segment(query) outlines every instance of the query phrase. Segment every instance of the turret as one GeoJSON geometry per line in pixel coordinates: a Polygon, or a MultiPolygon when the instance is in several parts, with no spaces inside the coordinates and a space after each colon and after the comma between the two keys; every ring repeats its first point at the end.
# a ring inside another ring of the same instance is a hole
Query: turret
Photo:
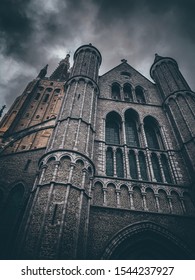
{"type": "Polygon", "coordinates": [[[193,181],[195,180],[194,176],[195,168],[195,145],[194,141],[195,137],[195,120],[194,116],[195,106],[195,93],[191,91],[191,90],[183,76],[180,71],[177,63],[174,59],[167,57],[162,57],[156,54],[155,59],[150,71],[151,76],[154,80],[161,94],[163,102],[162,104],[165,111],[166,111],[171,123],[177,139],[179,148],[180,148],[184,158],[186,162],[186,166],[193,181]]]}
{"type": "Polygon", "coordinates": [[[164,57],[157,55],[156,53],[154,62],[150,70],[150,74],[153,79],[156,83],[159,88],[163,98],[165,98],[171,94],[177,91],[188,90],[190,90],[190,88],[179,70],[177,62],[173,59],[169,57],[164,57]]]}
{"type": "Polygon", "coordinates": [[[87,45],[84,45],[78,48],[75,53],[74,56],[74,63],[71,75],[71,77],[79,75],[81,76],[85,76],[89,78],[90,78],[96,82],[97,82],[98,77],[98,73],[100,65],[102,60],[100,52],[91,44],[87,45]]]}
{"type": "MultiPolygon", "coordinates": [[[[31,205],[24,219],[24,225],[28,216],[28,227],[25,227],[23,238],[18,240],[19,247],[18,249],[20,257],[24,258],[49,259],[81,259],[85,258],[85,251],[87,239],[87,233],[89,218],[89,212],[91,188],[92,180],[95,172],[95,168],[93,162],[93,147],[95,132],[95,115],[97,103],[98,92],[97,79],[101,56],[98,50],[91,45],[79,47],[74,56],[75,60],[70,78],[65,84],[65,94],[57,121],[56,126],[48,144],[47,149],[44,155],[40,160],[40,170],[33,188],[31,205]]],[[[21,234],[24,229],[21,226],[21,234]]]]}

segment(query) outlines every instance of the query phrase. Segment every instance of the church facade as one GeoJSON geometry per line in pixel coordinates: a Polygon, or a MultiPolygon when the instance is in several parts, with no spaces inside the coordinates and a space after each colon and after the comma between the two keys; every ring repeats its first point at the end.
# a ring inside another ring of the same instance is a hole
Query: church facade
{"type": "Polygon", "coordinates": [[[150,73],[154,83],[143,76],[123,59],[120,64],[100,77],[99,70],[102,58],[97,48],[90,44],[79,47],[75,52],[73,65],[70,70],[69,55],[62,60],[51,76],[47,77],[47,66],[41,70],[37,78],[30,82],[2,119],[0,125],[0,247],[1,259],[195,259],[195,174],[195,95],[180,72],[177,62],[172,58],[156,55],[150,73]]]}

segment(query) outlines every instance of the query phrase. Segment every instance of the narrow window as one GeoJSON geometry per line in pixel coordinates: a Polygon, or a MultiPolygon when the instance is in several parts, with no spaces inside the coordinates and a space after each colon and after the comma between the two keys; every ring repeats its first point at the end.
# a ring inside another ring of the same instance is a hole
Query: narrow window
{"type": "Polygon", "coordinates": [[[49,94],[45,94],[43,100],[43,102],[47,102],[49,98],[49,94]]]}
{"type": "Polygon", "coordinates": [[[116,154],[116,169],[117,177],[124,177],[124,173],[123,162],[123,157],[121,149],[117,149],[116,154]]]}
{"type": "Polygon", "coordinates": [[[146,117],[146,119],[144,121],[144,128],[146,136],[148,147],[151,149],[164,149],[164,147],[162,139],[157,122],[151,117],[146,117]]]}
{"type": "Polygon", "coordinates": [[[130,150],[132,151],[129,151],[129,160],[130,174],[132,179],[137,179],[138,177],[137,167],[136,158],[134,151],[130,150]]]}
{"type": "Polygon", "coordinates": [[[120,121],[119,116],[115,113],[109,113],[106,119],[106,143],[111,144],[120,144],[120,121]]]}
{"type": "Polygon", "coordinates": [[[145,100],[143,89],[139,86],[138,85],[135,89],[135,93],[136,97],[138,103],[146,103],[145,100]]]}
{"type": "Polygon", "coordinates": [[[137,130],[136,123],[136,117],[134,113],[135,112],[128,111],[126,112],[125,113],[125,125],[126,137],[126,141],[128,146],[139,147],[139,142],[137,130]]]}
{"type": "Polygon", "coordinates": [[[40,93],[38,91],[35,97],[35,100],[38,100],[40,97],[40,93]]]}
{"type": "Polygon", "coordinates": [[[121,100],[120,93],[120,86],[116,83],[115,82],[112,86],[112,99],[119,100],[121,100]]]}
{"type": "Polygon", "coordinates": [[[156,154],[152,153],[151,159],[154,175],[154,176],[157,182],[162,182],[161,171],[160,173],[160,168],[157,156],[156,154]]]}
{"type": "Polygon", "coordinates": [[[132,102],[133,100],[132,96],[132,92],[131,85],[129,84],[125,84],[123,88],[124,98],[125,102],[126,101],[132,102]]]}
{"type": "Polygon", "coordinates": [[[169,164],[167,158],[164,154],[161,154],[161,162],[165,177],[167,183],[172,183],[171,175],[169,167],[169,164]]]}
{"type": "Polygon", "coordinates": [[[111,148],[108,148],[106,152],[106,175],[109,176],[113,176],[114,174],[114,165],[113,156],[113,152],[111,148]]]}
{"type": "Polygon", "coordinates": [[[145,156],[143,152],[139,152],[138,157],[140,166],[140,170],[141,176],[143,180],[148,180],[147,169],[146,161],[145,156]]]}

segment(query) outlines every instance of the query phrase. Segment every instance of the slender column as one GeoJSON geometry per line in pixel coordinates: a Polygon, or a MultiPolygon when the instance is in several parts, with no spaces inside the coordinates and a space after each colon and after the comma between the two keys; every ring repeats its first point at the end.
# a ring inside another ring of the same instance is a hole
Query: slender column
{"type": "Polygon", "coordinates": [[[134,150],[135,154],[137,168],[138,174],[138,179],[141,180],[142,180],[140,168],[140,165],[138,155],[138,151],[136,150],[134,150]]]}
{"type": "Polygon", "coordinates": [[[159,199],[159,195],[158,194],[154,194],[157,208],[157,212],[162,212],[160,209],[159,199]]]}
{"type": "Polygon", "coordinates": [[[56,176],[58,171],[58,167],[60,164],[60,162],[58,161],[56,161],[53,174],[52,181],[55,181],[56,180],[56,176]]]}
{"type": "Polygon", "coordinates": [[[146,192],[142,192],[143,203],[144,211],[148,211],[146,200],[146,192]]]}
{"type": "Polygon", "coordinates": [[[161,161],[160,155],[157,153],[158,163],[159,161],[160,170],[163,182],[166,183],[167,183],[164,173],[164,172],[161,161]]]}
{"type": "Polygon", "coordinates": [[[103,188],[103,206],[107,206],[107,188],[103,188]]]}
{"type": "Polygon", "coordinates": [[[180,197],[181,204],[182,208],[183,214],[186,214],[187,213],[186,208],[184,202],[184,197],[180,197]]]}
{"type": "Polygon", "coordinates": [[[129,190],[129,194],[130,206],[131,210],[135,210],[133,199],[133,190],[131,190],[130,192],[129,190]]]}
{"type": "Polygon", "coordinates": [[[113,155],[114,169],[114,177],[118,176],[117,175],[116,168],[116,149],[114,146],[113,151],[113,155]]]}
{"type": "Polygon", "coordinates": [[[172,198],[172,196],[168,195],[170,196],[167,196],[170,209],[170,213],[173,213],[172,198]]]}
{"type": "Polygon", "coordinates": [[[117,200],[117,207],[120,208],[121,207],[120,200],[120,195],[121,191],[120,190],[116,190],[117,200]]]}

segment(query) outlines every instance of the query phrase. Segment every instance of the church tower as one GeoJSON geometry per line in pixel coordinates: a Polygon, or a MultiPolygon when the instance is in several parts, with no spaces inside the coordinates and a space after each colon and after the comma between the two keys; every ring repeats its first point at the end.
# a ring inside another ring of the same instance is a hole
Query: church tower
{"type": "MultiPolygon", "coordinates": [[[[26,215],[25,226],[21,230],[25,230],[24,234],[19,246],[20,258],[57,259],[80,259],[85,258],[85,251],[88,226],[91,189],[91,180],[95,171],[93,160],[93,145],[95,130],[95,109],[97,101],[98,91],[97,81],[98,79],[98,71],[101,61],[101,56],[98,50],[90,44],[82,46],[75,52],[73,68],[69,78],[64,84],[65,92],[64,97],[54,130],[49,142],[45,153],[39,161],[39,171],[31,194],[32,198],[27,208],[26,215]]],[[[51,78],[61,77],[61,73],[63,62],[61,62],[58,68],[51,76],[51,78]]]]}
{"type": "Polygon", "coordinates": [[[158,87],[162,97],[163,101],[162,105],[169,118],[178,141],[178,146],[184,158],[189,171],[189,174],[193,182],[195,182],[195,176],[194,178],[195,170],[195,127],[194,123],[195,115],[195,95],[193,91],[192,91],[179,70],[177,62],[173,59],[168,57],[163,57],[156,55],[155,59],[150,71],[152,77],[156,83],[158,87]]]}
{"type": "Polygon", "coordinates": [[[38,75],[17,99],[2,119],[0,128],[0,259],[103,259],[195,259],[195,208],[193,199],[195,166],[194,124],[195,96],[182,75],[175,60],[167,57],[156,56],[150,71],[153,83],[128,64],[126,59],[122,59],[120,64],[99,77],[99,69],[101,62],[101,55],[97,48],[90,44],[79,47],[75,52],[73,65],[70,69],[69,54],[62,60],[50,76],[46,77],[48,65],[42,68],[38,75]]]}

